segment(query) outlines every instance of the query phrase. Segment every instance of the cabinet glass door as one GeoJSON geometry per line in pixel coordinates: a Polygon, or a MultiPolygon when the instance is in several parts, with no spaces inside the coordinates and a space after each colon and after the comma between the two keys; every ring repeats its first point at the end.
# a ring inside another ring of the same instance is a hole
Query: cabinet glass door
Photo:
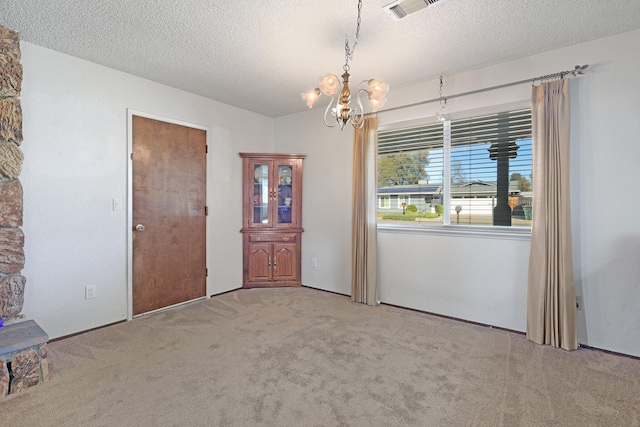
{"type": "Polygon", "coordinates": [[[278,165],[278,201],[277,224],[292,224],[292,207],[294,203],[293,196],[292,187],[294,183],[292,182],[293,176],[293,169],[291,165],[278,165]]]}
{"type": "Polygon", "coordinates": [[[254,171],[253,200],[253,215],[252,219],[254,224],[268,224],[269,220],[269,168],[267,164],[253,164],[254,171]]]}

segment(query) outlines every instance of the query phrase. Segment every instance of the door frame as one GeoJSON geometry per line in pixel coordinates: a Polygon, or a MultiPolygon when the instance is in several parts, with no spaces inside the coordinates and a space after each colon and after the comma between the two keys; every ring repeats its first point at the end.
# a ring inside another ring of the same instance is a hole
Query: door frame
{"type": "MultiPolygon", "coordinates": [[[[211,145],[211,128],[206,126],[174,119],[159,115],[127,108],[127,113],[127,320],[133,320],[133,172],[132,163],[133,141],[132,117],[136,116],[206,131],[206,141],[207,147],[211,145]]],[[[212,264],[209,258],[212,253],[211,246],[210,232],[212,223],[211,216],[207,215],[205,222],[205,235],[206,265],[207,267],[212,264]]],[[[205,201],[206,205],[209,206],[209,194],[211,187],[209,180],[212,175],[211,170],[211,163],[207,149],[206,160],[206,175],[205,180],[206,184],[205,201]]],[[[211,280],[208,274],[206,280],[205,296],[202,298],[210,298],[211,294],[211,280]]],[[[151,311],[140,315],[141,316],[187,303],[192,301],[186,301],[181,303],[151,311]]]]}

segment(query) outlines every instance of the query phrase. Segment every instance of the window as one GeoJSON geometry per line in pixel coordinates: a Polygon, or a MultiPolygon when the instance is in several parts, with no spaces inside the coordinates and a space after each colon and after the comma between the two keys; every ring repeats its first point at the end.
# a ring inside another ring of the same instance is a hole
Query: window
{"type": "Polygon", "coordinates": [[[419,226],[450,225],[531,227],[532,177],[531,110],[526,109],[389,130],[380,130],[378,136],[378,188],[379,198],[388,195],[397,197],[399,210],[379,212],[379,223],[395,223],[419,226]],[[417,212],[402,212],[401,203],[409,205],[409,201],[417,207],[417,212]]]}
{"type": "Polygon", "coordinates": [[[379,208],[384,209],[388,209],[390,206],[390,196],[386,195],[387,196],[378,194],[379,206],[379,208]]]}

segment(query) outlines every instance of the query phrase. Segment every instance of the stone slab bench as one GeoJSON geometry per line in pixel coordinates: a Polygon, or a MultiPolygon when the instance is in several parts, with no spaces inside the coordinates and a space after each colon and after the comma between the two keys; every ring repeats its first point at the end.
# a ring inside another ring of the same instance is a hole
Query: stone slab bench
{"type": "Polygon", "coordinates": [[[4,326],[0,330],[0,398],[10,393],[14,393],[49,379],[49,373],[47,357],[47,348],[48,336],[33,319],[4,326]]]}

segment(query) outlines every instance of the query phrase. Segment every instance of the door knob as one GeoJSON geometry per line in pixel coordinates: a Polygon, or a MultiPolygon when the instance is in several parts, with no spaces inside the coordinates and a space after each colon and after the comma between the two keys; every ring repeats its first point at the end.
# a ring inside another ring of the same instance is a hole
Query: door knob
{"type": "Polygon", "coordinates": [[[143,226],[145,225],[139,224],[135,226],[135,229],[138,231],[144,231],[145,227],[143,226]]]}

